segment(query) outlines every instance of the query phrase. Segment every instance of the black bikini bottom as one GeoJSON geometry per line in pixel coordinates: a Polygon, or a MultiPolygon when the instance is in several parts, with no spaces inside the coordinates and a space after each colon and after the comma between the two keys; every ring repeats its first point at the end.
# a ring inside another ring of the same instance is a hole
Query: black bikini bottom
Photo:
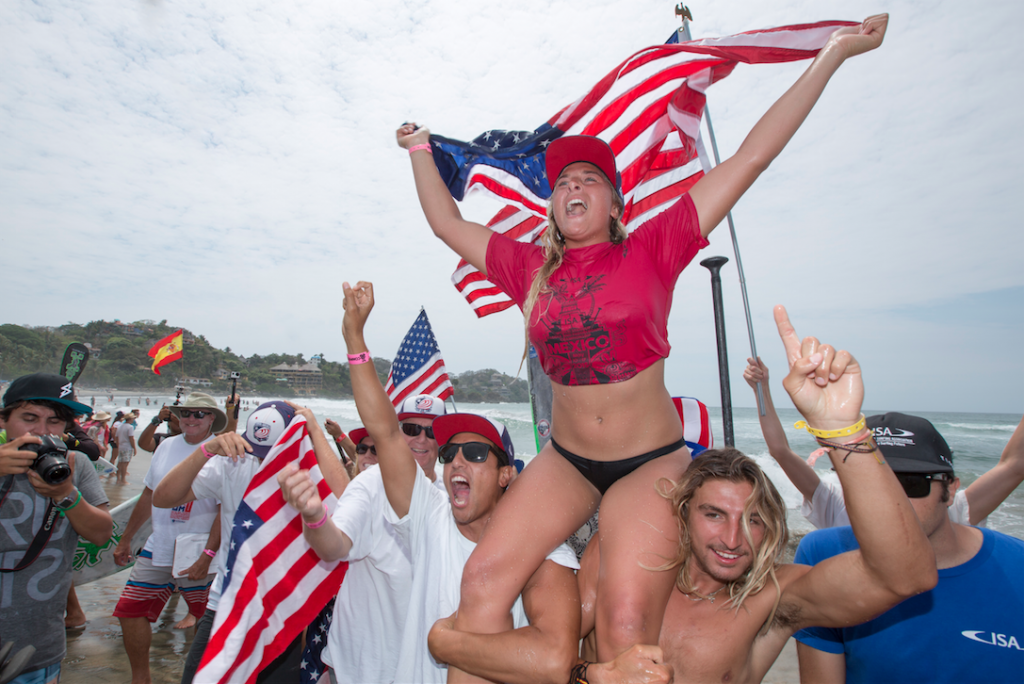
{"type": "Polygon", "coordinates": [[[671,444],[635,457],[614,461],[597,461],[584,458],[570,452],[558,445],[552,437],[550,441],[555,450],[570,463],[589,481],[597,488],[602,495],[619,479],[628,475],[647,462],[668,454],[686,446],[685,440],[681,439],[671,444]]]}

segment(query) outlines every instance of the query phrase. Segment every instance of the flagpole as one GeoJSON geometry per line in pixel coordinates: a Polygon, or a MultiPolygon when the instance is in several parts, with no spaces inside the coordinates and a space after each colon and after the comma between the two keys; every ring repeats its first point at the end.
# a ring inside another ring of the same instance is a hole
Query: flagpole
{"type": "MultiPolygon", "coordinates": [[[[753,330],[745,278],[733,218],[730,210],[727,214],[727,220],[732,241],[741,290],[743,304],[752,356],[755,360],[758,358],[753,330]]],[[[676,14],[682,18],[681,35],[688,41],[692,40],[689,25],[692,16],[688,8],[680,3],[676,8],[676,14]]],[[[704,117],[711,142],[716,167],[721,163],[716,139],[712,125],[709,108],[705,102],[704,117]]],[[[759,415],[764,417],[766,413],[761,383],[759,380],[756,385],[756,393],[759,415]]]]}

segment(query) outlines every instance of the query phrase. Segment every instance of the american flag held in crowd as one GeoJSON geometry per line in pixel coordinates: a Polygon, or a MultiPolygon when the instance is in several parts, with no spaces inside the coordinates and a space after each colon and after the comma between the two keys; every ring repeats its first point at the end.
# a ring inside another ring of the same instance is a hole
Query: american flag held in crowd
{"type": "Polygon", "coordinates": [[[385,386],[386,391],[393,404],[397,407],[406,397],[420,394],[428,394],[438,398],[442,401],[454,395],[454,388],[451,383],[442,357],[425,310],[421,309],[420,313],[399,347],[385,386]]]}
{"type": "Polygon", "coordinates": [[[278,472],[292,462],[309,471],[330,514],[338,501],[320,473],[304,416],[297,415],[264,460],[260,469],[249,485],[235,516],[222,593],[213,629],[195,681],[227,683],[255,681],[256,675],[314,620],[327,602],[335,595],[348,567],[347,562],[323,562],[304,540],[301,515],[285,501],[276,478],[278,472]]]}
{"type": "MultiPolygon", "coordinates": [[[[625,201],[623,222],[629,230],[668,208],[711,168],[699,136],[706,88],[730,74],[738,63],[773,63],[813,58],[838,27],[853,25],[849,22],[830,21],[782,27],[675,44],[677,33],[667,44],[638,51],[614,69],[587,93],[534,131],[489,130],[468,143],[431,134],[434,160],[454,199],[461,200],[470,192],[483,191],[508,204],[487,223],[489,228],[522,242],[538,242],[546,225],[546,201],[551,191],[543,166],[546,146],[563,135],[594,135],[607,141],[615,153],[625,201]]],[[[509,308],[513,300],[462,259],[451,279],[479,317],[509,308]]]]}

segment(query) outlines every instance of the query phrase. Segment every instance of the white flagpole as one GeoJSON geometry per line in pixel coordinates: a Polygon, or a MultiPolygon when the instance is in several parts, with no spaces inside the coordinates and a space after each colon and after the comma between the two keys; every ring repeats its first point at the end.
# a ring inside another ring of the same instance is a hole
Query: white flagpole
{"type": "MultiPolygon", "coordinates": [[[[752,357],[756,360],[758,358],[753,330],[744,272],[731,210],[727,215],[727,220],[732,241],[741,290],[752,357]]],[[[689,9],[680,4],[676,9],[676,14],[682,17],[682,26],[679,30],[681,38],[687,41],[692,40],[689,27],[690,15],[689,9]]],[[[720,157],[708,107],[705,103],[704,117],[711,142],[713,154],[716,166],[720,164],[720,157]]],[[[757,382],[756,391],[759,413],[762,417],[766,415],[761,383],[757,382]]]]}

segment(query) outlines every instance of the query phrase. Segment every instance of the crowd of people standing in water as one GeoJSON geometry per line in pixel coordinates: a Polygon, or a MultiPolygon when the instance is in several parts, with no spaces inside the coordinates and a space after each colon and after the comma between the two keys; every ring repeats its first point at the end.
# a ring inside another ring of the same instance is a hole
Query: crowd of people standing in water
{"type": "MultiPolygon", "coordinates": [[[[711,449],[692,459],[664,381],[668,317],[676,280],[729,210],[787,144],[843,61],[881,45],[888,18],[881,14],[837,31],[800,79],[763,116],[734,155],[703,177],[674,206],[627,234],[621,222],[624,203],[613,154],[606,143],[588,136],[564,136],[548,146],[545,163],[552,190],[543,247],[521,244],[464,219],[433,164],[428,130],[411,123],[399,127],[396,140],[410,155],[419,201],[433,233],[512,297],[524,312],[526,333],[554,386],[551,440],[521,473],[506,426],[486,416],[447,410],[442,400],[422,394],[392,407],[373,366],[363,333],[375,303],[371,282],[345,283],[343,331],[360,427],[345,435],[335,423],[321,428],[310,410],[286,401],[265,402],[250,414],[240,434],[213,398],[194,391],[182,405],[165,408],[136,442],[132,411],[108,432],[104,415],[68,397],[52,375],[38,374],[12,382],[0,414],[9,440],[0,449],[0,475],[6,476],[0,520],[3,567],[2,624],[28,624],[38,651],[18,683],[57,681],[63,650],[63,606],[70,580],[67,543],[81,537],[101,545],[112,533],[106,498],[87,456],[70,451],[75,476],[57,484],[44,482],[32,467],[34,453],[25,449],[48,434],[67,432],[75,414],[94,414],[86,429],[101,445],[115,432],[119,462],[138,448],[155,449],[142,496],[114,554],[120,563],[133,561],[127,540],[150,517],[154,532],[135,562],[117,608],[135,683],[149,682],[149,628],[173,590],[181,591],[197,624],[181,681],[198,681],[197,670],[216,618],[235,510],[274,441],[296,415],[305,416],[322,476],[339,501],[330,512],[308,472],[292,464],[277,476],[285,500],[302,516],[304,541],[323,559],[350,563],[335,599],[321,664],[305,658],[301,633],[256,679],[267,682],[588,682],[761,681],[791,635],[800,642],[801,675],[805,682],[1024,682],[1024,541],[975,526],[1024,479],[1024,427],[1015,432],[992,476],[960,493],[951,451],[935,428],[923,418],[896,413],[864,418],[862,369],[852,354],[812,337],[799,338],[784,307],[774,314],[789,365],[783,386],[838,475],[840,486],[825,486],[787,445],[771,409],[761,423],[772,453],[804,495],[810,519],[825,529],[804,538],[794,564],[781,562],[788,537],[785,507],[776,488],[754,461],[732,448],[711,449]],[[562,341],[581,330],[576,301],[586,297],[612,344],[588,358],[558,353],[562,341]],[[35,522],[56,506],[58,532],[40,544],[53,552],[49,597],[41,595],[35,522]],[[180,576],[171,574],[174,540],[184,532],[207,534],[204,548],[180,576]],[[599,528],[580,559],[563,542],[599,509],[599,528]],[[164,420],[179,434],[154,433],[164,420]]],[[[746,377],[767,386],[767,368],[751,358],[746,377]]]]}

